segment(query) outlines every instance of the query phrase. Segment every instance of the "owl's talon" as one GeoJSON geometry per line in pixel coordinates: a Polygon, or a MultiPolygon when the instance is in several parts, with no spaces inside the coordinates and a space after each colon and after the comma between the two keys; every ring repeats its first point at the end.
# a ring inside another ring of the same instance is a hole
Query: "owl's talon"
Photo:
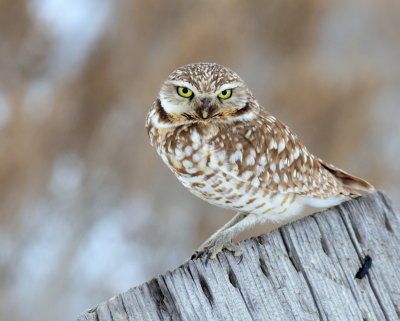
{"type": "Polygon", "coordinates": [[[207,254],[205,261],[205,266],[207,266],[209,260],[212,255],[212,253],[211,252],[207,254]]]}
{"type": "Polygon", "coordinates": [[[242,261],[243,259],[243,254],[242,252],[239,256],[238,254],[238,259],[239,259],[237,264],[239,265],[242,261]]]}
{"type": "Polygon", "coordinates": [[[222,243],[224,242],[216,242],[216,244],[208,250],[208,252],[205,264],[206,266],[210,259],[212,260],[216,258],[219,253],[224,249],[228,250],[230,252],[236,257],[243,257],[242,253],[236,245],[229,241],[229,242],[222,243]]]}
{"type": "Polygon", "coordinates": [[[193,260],[205,256],[205,263],[206,267],[207,265],[210,259],[211,260],[215,259],[220,252],[224,249],[225,249],[231,252],[235,257],[239,257],[242,258],[242,253],[237,246],[232,243],[231,241],[226,239],[226,237],[221,237],[221,238],[204,246],[195,252],[192,256],[193,260]]]}
{"type": "Polygon", "coordinates": [[[204,256],[206,252],[203,250],[196,250],[192,255],[190,258],[190,260],[195,260],[200,258],[204,256]]]}
{"type": "Polygon", "coordinates": [[[230,243],[225,244],[224,248],[225,248],[231,252],[232,252],[235,257],[239,257],[243,256],[243,254],[239,249],[237,246],[230,242],[230,243]]]}

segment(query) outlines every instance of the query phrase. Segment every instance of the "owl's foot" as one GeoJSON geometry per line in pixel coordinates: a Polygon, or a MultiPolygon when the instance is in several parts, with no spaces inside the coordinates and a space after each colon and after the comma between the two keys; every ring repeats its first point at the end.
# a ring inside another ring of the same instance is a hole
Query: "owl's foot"
{"type": "Polygon", "coordinates": [[[212,247],[208,250],[205,262],[206,267],[210,259],[215,259],[218,253],[220,253],[223,249],[227,249],[228,251],[232,252],[234,256],[238,257],[242,256],[242,253],[236,245],[231,242],[227,242],[222,244],[217,244],[212,247]]]}
{"type": "Polygon", "coordinates": [[[216,257],[223,249],[227,249],[228,251],[232,252],[234,256],[239,256],[243,255],[237,245],[233,244],[230,238],[226,233],[222,233],[220,237],[207,243],[203,245],[197,250],[194,253],[191,258],[191,260],[197,259],[201,257],[206,257],[205,265],[207,265],[210,259],[215,259],[216,257]]]}

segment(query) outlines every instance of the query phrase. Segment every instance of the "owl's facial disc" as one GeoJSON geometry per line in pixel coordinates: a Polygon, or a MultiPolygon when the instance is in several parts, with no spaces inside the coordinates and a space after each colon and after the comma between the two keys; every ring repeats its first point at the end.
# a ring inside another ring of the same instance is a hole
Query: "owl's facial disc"
{"type": "Polygon", "coordinates": [[[159,97],[161,106],[169,117],[170,121],[176,124],[191,122],[206,122],[210,121],[215,122],[223,121],[224,122],[245,108],[249,98],[249,93],[247,87],[241,82],[228,82],[219,86],[209,87],[200,82],[200,86],[195,86],[191,83],[179,80],[170,80],[165,82],[161,89],[159,97]]]}
{"type": "Polygon", "coordinates": [[[197,96],[198,92],[195,87],[190,84],[186,82],[179,81],[165,82],[160,91],[159,97],[162,107],[167,114],[176,117],[183,114],[189,113],[192,109],[193,99],[197,96]]]}

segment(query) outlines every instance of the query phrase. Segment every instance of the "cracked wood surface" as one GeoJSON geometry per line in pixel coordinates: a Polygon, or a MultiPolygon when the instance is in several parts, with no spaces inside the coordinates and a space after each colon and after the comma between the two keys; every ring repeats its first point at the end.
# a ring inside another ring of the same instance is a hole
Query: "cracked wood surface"
{"type": "Polygon", "coordinates": [[[313,320],[362,321],[400,320],[400,219],[383,192],[375,192],[285,226],[273,232],[239,243],[244,256],[241,262],[229,252],[223,252],[205,267],[204,260],[197,260],[184,267],[174,270],[116,296],[78,317],[75,321],[147,320],[151,321],[164,320],[238,320],[309,321],[313,320]],[[372,259],[372,267],[360,283],[354,277],[368,254],[372,259]]]}

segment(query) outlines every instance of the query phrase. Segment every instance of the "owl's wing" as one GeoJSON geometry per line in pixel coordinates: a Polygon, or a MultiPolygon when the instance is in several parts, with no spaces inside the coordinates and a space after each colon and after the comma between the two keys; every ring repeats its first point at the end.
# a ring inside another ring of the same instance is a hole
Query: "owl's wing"
{"type": "Polygon", "coordinates": [[[346,195],[358,196],[367,193],[371,192],[375,189],[371,184],[364,180],[360,178],[350,174],[338,168],[331,164],[327,163],[320,159],[319,160],[320,164],[328,171],[338,180],[339,180],[347,194],[346,195]]]}
{"type": "Polygon", "coordinates": [[[281,193],[294,193],[323,199],[342,194],[349,195],[356,191],[356,187],[362,185],[364,191],[370,185],[366,182],[334,167],[326,164],[310,153],[296,135],[291,132],[287,126],[269,114],[263,113],[257,120],[236,125],[225,129],[227,138],[224,143],[225,164],[217,169],[241,182],[250,182],[255,187],[270,191],[275,191],[281,193]],[[343,185],[347,179],[347,186],[353,185],[352,192],[343,185]]]}

